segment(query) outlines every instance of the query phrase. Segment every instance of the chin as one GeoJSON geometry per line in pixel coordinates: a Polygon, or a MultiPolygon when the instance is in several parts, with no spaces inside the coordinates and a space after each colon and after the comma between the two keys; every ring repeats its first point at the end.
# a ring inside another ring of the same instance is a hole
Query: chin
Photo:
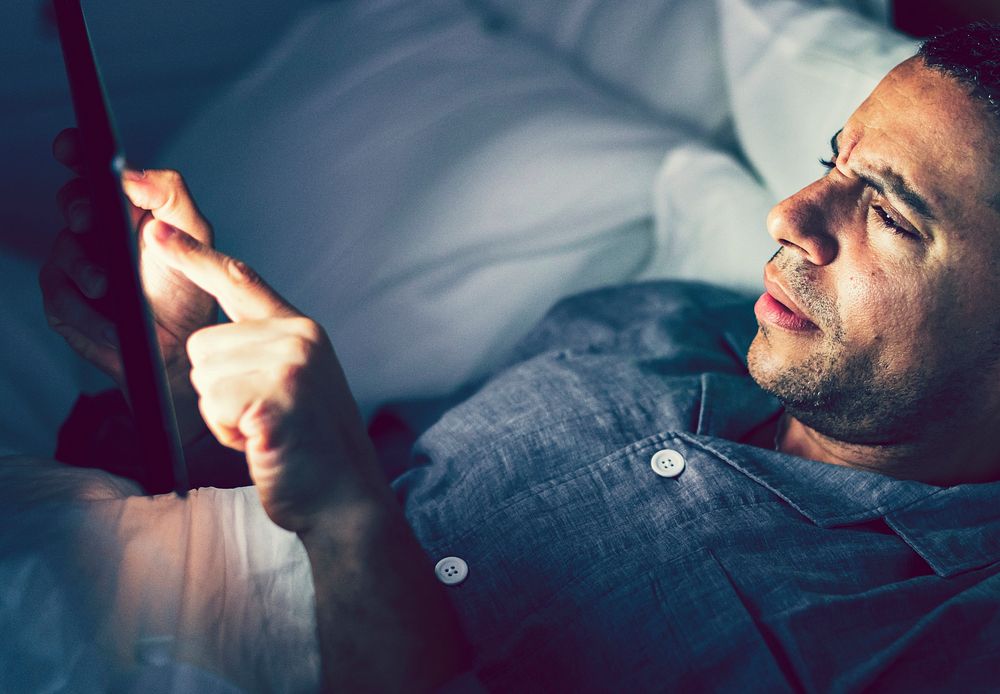
{"type": "Polygon", "coordinates": [[[779,400],[787,413],[818,433],[849,443],[868,444],[903,443],[918,437],[925,426],[942,412],[955,412],[949,391],[939,388],[929,390],[927,382],[912,372],[889,374],[872,369],[879,361],[867,353],[848,360],[836,352],[785,351],[769,341],[766,331],[760,330],[752,343],[747,354],[748,371],[758,386],[779,400]]]}
{"type": "Polygon", "coordinates": [[[770,344],[763,329],[759,329],[748,350],[747,357],[747,366],[750,375],[757,384],[765,390],[769,390],[766,384],[774,382],[776,375],[787,369],[788,365],[775,355],[773,348],[770,344]]]}

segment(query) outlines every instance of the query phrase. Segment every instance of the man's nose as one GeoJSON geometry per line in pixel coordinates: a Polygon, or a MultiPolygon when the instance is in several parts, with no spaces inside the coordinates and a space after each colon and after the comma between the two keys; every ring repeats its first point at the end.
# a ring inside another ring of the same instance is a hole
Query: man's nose
{"type": "Polygon", "coordinates": [[[769,213],[767,220],[767,229],[771,236],[782,246],[798,252],[805,260],[814,265],[827,265],[836,258],[838,251],[837,240],[830,227],[834,213],[830,188],[824,185],[824,179],[820,179],[774,206],[769,213]]]}

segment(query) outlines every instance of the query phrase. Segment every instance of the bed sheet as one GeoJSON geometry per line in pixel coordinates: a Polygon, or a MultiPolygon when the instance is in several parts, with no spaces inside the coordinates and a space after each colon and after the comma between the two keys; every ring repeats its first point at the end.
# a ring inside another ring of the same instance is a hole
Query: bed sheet
{"type": "Polygon", "coordinates": [[[0,622],[5,637],[0,654],[0,692],[72,691],[77,692],[289,692],[316,691],[319,671],[311,575],[304,548],[294,535],[277,527],[265,516],[254,488],[194,490],[184,500],[171,495],[143,497],[132,483],[96,470],[70,468],[44,459],[12,457],[0,459],[0,622]]]}

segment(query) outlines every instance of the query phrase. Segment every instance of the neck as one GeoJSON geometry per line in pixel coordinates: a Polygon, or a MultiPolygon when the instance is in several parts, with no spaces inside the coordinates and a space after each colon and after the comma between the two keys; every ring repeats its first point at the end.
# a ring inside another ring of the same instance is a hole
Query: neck
{"type": "Polygon", "coordinates": [[[923,441],[869,445],[842,441],[823,435],[786,413],[782,418],[776,439],[777,449],[782,452],[821,462],[871,471],[900,479],[913,480],[935,485],[948,486],[959,484],[1000,481],[1000,460],[995,452],[1000,449],[1000,426],[979,427],[976,432],[968,432],[957,426],[942,437],[927,436],[923,441]]]}

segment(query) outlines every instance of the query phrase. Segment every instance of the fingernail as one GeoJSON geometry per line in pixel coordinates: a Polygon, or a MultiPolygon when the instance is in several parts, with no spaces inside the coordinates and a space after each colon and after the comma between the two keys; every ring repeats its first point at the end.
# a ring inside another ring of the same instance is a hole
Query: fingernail
{"type": "Polygon", "coordinates": [[[129,169],[124,169],[122,172],[122,178],[126,180],[134,181],[138,181],[143,180],[146,176],[146,171],[143,169],[139,170],[129,169]]]}
{"type": "Polygon", "coordinates": [[[157,240],[161,242],[165,242],[171,239],[176,234],[177,230],[174,226],[166,223],[158,223],[154,229],[154,234],[157,240]]]}
{"type": "Polygon", "coordinates": [[[91,219],[91,207],[89,203],[83,200],[79,200],[71,204],[68,213],[70,229],[75,232],[80,232],[85,231],[90,227],[91,219]]]}
{"type": "Polygon", "coordinates": [[[107,343],[111,346],[117,348],[119,347],[119,343],[117,333],[115,329],[112,325],[107,325],[102,332],[102,336],[107,343]]]}

